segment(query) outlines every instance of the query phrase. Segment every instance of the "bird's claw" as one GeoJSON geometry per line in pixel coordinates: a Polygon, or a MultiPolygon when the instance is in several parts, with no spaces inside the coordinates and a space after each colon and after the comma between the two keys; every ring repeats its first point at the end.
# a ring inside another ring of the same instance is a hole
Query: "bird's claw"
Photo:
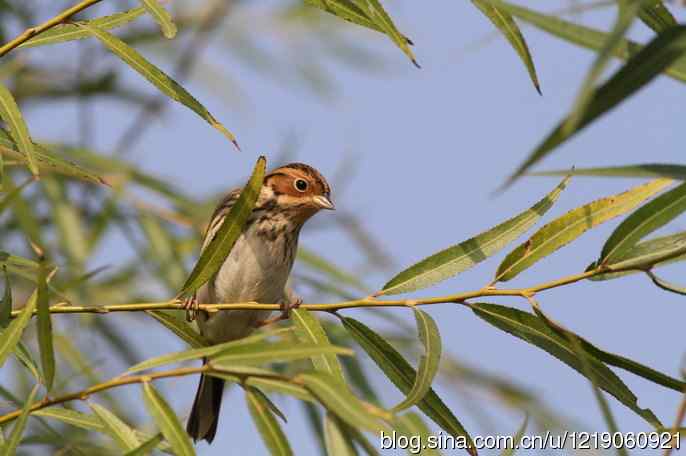
{"type": "Polygon", "coordinates": [[[255,327],[260,328],[280,321],[285,320],[290,318],[290,311],[299,308],[303,301],[301,298],[297,298],[292,301],[283,301],[280,305],[280,314],[276,316],[263,320],[258,321],[255,323],[255,327]]]}
{"type": "Polygon", "coordinates": [[[183,304],[183,308],[186,312],[186,321],[190,322],[194,321],[197,317],[199,310],[199,304],[195,294],[185,299],[183,304]]]}

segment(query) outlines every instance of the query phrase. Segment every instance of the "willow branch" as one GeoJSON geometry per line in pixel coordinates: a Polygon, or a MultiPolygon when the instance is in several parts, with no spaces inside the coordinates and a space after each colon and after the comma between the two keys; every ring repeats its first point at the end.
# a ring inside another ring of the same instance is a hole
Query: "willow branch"
{"type": "MultiPolygon", "coordinates": [[[[315,311],[324,311],[331,312],[346,309],[364,307],[409,307],[447,303],[455,303],[464,304],[466,300],[486,297],[507,296],[530,297],[539,292],[571,284],[603,273],[619,271],[604,269],[596,269],[547,282],[526,288],[500,289],[492,287],[487,287],[477,290],[436,297],[392,300],[388,299],[381,299],[371,296],[360,299],[333,303],[320,303],[302,304],[299,308],[315,311]]],[[[61,314],[82,313],[105,314],[115,312],[149,311],[160,310],[184,310],[184,303],[178,300],[171,301],[120,304],[100,306],[73,306],[65,304],[59,304],[50,307],[50,313],[61,314]]],[[[221,310],[279,310],[283,307],[278,304],[267,304],[251,302],[241,303],[200,304],[199,309],[212,313],[221,310]]],[[[16,317],[21,313],[21,309],[12,311],[12,317],[16,317]]]]}
{"type": "Polygon", "coordinates": [[[40,25],[33,27],[27,29],[15,38],[1,47],[0,48],[0,57],[1,57],[28,40],[37,35],[68,20],[74,15],[91,6],[101,1],[102,0],[84,0],[79,3],[65,10],[56,16],[40,25]]]}

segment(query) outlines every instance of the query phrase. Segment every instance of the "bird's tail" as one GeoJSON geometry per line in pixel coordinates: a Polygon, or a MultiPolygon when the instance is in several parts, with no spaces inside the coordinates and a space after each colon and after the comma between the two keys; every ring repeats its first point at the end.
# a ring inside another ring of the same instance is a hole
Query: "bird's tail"
{"type": "Polygon", "coordinates": [[[214,377],[208,376],[203,374],[201,376],[191,412],[187,425],[187,432],[196,442],[203,439],[210,443],[212,442],[215,436],[218,423],[224,385],[224,380],[214,377]]]}

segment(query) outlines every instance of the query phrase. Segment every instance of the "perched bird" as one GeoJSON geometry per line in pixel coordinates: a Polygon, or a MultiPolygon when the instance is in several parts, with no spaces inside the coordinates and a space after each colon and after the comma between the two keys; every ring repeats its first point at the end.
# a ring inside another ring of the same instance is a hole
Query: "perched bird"
{"type": "MultiPolygon", "coordinates": [[[[299,305],[301,300],[297,299],[286,286],[296,254],[299,233],[304,223],[321,209],[335,209],[330,197],[330,188],[324,177],[312,167],[299,163],[292,163],[278,168],[266,175],[255,207],[235,245],[215,276],[199,289],[188,308],[197,303],[228,303],[253,301],[263,303],[280,303],[284,312],[299,305]]],[[[222,310],[211,315],[205,312],[198,312],[198,323],[201,333],[213,344],[239,339],[248,335],[270,315],[271,311],[245,310],[222,310]]],[[[216,433],[224,384],[223,379],[202,375],[187,426],[187,432],[196,441],[204,439],[211,443],[216,433]]],[[[224,198],[215,210],[202,243],[202,249],[206,248],[223,223],[232,206],[238,199],[241,189],[235,189],[224,198]]]]}

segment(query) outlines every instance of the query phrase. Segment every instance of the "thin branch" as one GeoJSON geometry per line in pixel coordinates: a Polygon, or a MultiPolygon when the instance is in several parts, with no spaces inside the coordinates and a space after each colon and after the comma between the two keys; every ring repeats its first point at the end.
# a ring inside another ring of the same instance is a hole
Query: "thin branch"
{"type": "MultiPolygon", "coordinates": [[[[674,441],[676,437],[676,433],[680,432],[680,428],[682,424],[686,418],[686,390],[684,390],[684,397],[679,406],[673,429],[675,436],[673,439],[674,441]]],[[[671,444],[668,448],[665,449],[664,456],[669,456],[676,445],[671,444]]],[[[676,446],[677,450],[679,449],[678,444],[676,446]]]]}
{"type": "Polygon", "coordinates": [[[68,20],[74,15],[95,4],[102,0],[84,0],[79,3],[65,10],[56,16],[40,25],[33,27],[27,29],[15,38],[1,47],[0,48],[0,57],[1,57],[28,40],[37,35],[68,20]]]}
{"type": "MultiPolygon", "coordinates": [[[[372,296],[360,299],[333,303],[302,304],[300,308],[315,311],[324,311],[331,312],[344,309],[364,307],[408,307],[446,303],[452,303],[465,304],[466,300],[485,297],[504,296],[515,296],[527,298],[542,291],[574,283],[602,273],[613,272],[620,272],[603,268],[599,268],[526,288],[500,289],[489,287],[478,290],[437,297],[393,300],[387,299],[378,299],[372,296]]],[[[184,310],[184,303],[178,300],[171,301],[121,304],[98,306],[71,306],[64,303],[55,305],[49,308],[51,313],[69,314],[74,313],[86,313],[103,314],[115,312],[147,311],[156,310],[184,310]]],[[[209,312],[215,312],[221,310],[279,310],[283,307],[278,304],[267,304],[252,302],[242,303],[200,304],[199,309],[209,312]]],[[[21,313],[21,309],[12,312],[12,317],[16,317],[21,313]]]]}

